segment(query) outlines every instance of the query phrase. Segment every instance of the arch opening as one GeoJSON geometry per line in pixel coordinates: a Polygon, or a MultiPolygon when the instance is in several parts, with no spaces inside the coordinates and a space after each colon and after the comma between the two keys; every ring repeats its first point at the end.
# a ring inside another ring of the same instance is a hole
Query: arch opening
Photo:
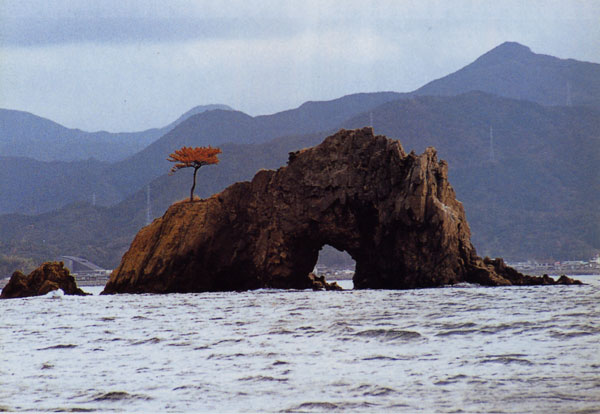
{"type": "Polygon", "coordinates": [[[345,289],[353,289],[353,278],[356,266],[356,262],[348,252],[339,250],[331,245],[325,244],[320,248],[317,261],[313,271],[317,276],[324,276],[327,282],[336,282],[345,289]]]}

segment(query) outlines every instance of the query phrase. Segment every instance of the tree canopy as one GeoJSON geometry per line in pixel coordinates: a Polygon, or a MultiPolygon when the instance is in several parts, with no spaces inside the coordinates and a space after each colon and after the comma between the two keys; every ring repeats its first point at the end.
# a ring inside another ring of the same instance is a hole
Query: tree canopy
{"type": "Polygon", "coordinates": [[[199,168],[205,165],[216,164],[219,162],[217,155],[222,152],[220,148],[214,148],[210,146],[206,147],[187,147],[185,146],[169,155],[168,161],[176,163],[171,169],[171,174],[182,168],[194,168],[193,183],[190,194],[190,201],[193,201],[193,195],[196,183],[196,174],[199,168]]]}
{"type": "Polygon", "coordinates": [[[168,161],[176,163],[171,169],[171,173],[173,173],[180,169],[192,167],[196,169],[204,165],[216,164],[220,161],[216,156],[222,152],[220,148],[206,147],[196,147],[194,148],[185,146],[169,155],[168,161]]]}

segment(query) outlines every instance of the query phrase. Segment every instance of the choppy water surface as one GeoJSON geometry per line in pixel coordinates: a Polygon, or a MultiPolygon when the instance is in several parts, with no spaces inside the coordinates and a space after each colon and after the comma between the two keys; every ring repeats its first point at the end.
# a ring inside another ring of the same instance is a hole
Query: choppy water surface
{"type": "Polygon", "coordinates": [[[0,410],[207,411],[282,411],[515,412],[600,412],[600,276],[583,276],[586,286],[484,288],[472,286],[406,291],[360,291],[326,292],[264,290],[251,292],[161,295],[131,295],[20,299],[0,301],[0,410]]]}

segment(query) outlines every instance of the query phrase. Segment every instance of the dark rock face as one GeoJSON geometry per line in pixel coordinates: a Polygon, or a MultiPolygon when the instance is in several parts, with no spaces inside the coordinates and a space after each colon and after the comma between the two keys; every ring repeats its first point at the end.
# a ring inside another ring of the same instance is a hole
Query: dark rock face
{"type": "Polygon", "coordinates": [[[182,292],[255,289],[260,288],[326,288],[321,280],[310,275],[322,246],[326,244],[350,253],[356,262],[354,288],[399,289],[430,287],[466,282],[488,285],[536,284],[542,279],[523,275],[505,266],[501,260],[484,262],[476,253],[470,241],[470,232],[463,209],[447,179],[447,163],[438,160],[434,148],[428,148],[422,155],[406,154],[399,142],[382,136],[374,136],[371,128],[350,131],[342,130],[315,147],[292,153],[287,166],[275,171],[259,171],[251,182],[237,183],[206,200],[179,203],[170,207],[165,215],[140,231],[107,284],[103,293],[182,292]]]}
{"type": "Polygon", "coordinates": [[[15,298],[44,295],[55,290],[62,289],[66,295],[88,295],[85,292],[78,288],[74,278],[64,266],[64,262],[45,262],[27,276],[18,271],[14,272],[9,281],[0,294],[0,299],[15,298]]]}

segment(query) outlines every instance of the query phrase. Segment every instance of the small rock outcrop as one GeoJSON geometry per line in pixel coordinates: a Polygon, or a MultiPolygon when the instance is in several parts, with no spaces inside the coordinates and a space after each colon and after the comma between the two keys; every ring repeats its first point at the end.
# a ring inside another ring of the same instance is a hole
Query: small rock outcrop
{"type": "Polygon", "coordinates": [[[430,287],[466,282],[488,285],[537,284],[546,283],[545,279],[522,275],[500,261],[485,261],[478,256],[470,241],[470,232],[463,208],[448,181],[446,161],[438,161],[435,149],[429,147],[422,155],[406,154],[399,141],[375,135],[370,127],[358,130],[342,130],[315,147],[291,153],[288,165],[275,171],[262,170],[249,182],[237,183],[208,199],[192,202],[181,202],[171,206],[163,216],[139,232],[102,293],[187,292],[273,288],[317,289],[326,288],[325,281],[311,274],[322,246],[328,244],[351,255],[356,263],[354,286],[359,289],[400,289],[430,287]]]}
{"type": "Polygon", "coordinates": [[[44,295],[55,290],[62,289],[65,294],[70,295],[87,295],[87,293],[78,288],[74,278],[64,266],[64,262],[45,262],[27,276],[19,271],[14,272],[9,281],[0,294],[0,299],[17,298],[44,295]]]}
{"type": "Polygon", "coordinates": [[[344,289],[336,283],[338,282],[333,282],[331,283],[326,281],[324,276],[320,276],[313,274],[315,273],[310,273],[309,276],[310,283],[313,290],[327,290],[327,291],[331,290],[340,291],[344,289]]]}
{"type": "Polygon", "coordinates": [[[581,281],[570,278],[565,275],[561,275],[557,281],[545,274],[541,277],[535,276],[524,275],[514,269],[507,266],[502,258],[491,259],[487,257],[482,260],[486,266],[495,273],[503,275],[505,279],[509,280],[511,285],[551,285],[555,284],[570,285],[582,285],[581,281]]]}

